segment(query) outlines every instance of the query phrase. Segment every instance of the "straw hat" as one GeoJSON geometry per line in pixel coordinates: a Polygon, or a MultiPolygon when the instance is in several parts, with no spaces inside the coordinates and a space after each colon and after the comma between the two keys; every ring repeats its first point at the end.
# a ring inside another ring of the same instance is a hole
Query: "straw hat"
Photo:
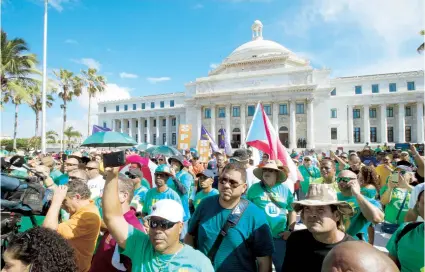
{"type": "Polygon", "coordinates": [[[341,213],[345,215],[351,216],[355,213],[353,209],[346,201],[338,201],[336,192],[334,188],[329,184],[310,184],[308,192],[305,200],[295,201],[291,204],[294,210],[294,211],[298,212],[302,210],[303,206],[319,206],[336,205],[341,213]]]}
{"type": "Polygon", "coordinates": [[[278,172],[278,176],[277,180],[278,182],[282,182],[286,181],[287,177],[287,176],[284,171],[280,170],[277,165],[275,161],[272,160],[268,162],[263,166],[255,169],[253,171],[254,176],[261,180],[263,180],[263,169],[270,169],[274,170],[278,172]]]}

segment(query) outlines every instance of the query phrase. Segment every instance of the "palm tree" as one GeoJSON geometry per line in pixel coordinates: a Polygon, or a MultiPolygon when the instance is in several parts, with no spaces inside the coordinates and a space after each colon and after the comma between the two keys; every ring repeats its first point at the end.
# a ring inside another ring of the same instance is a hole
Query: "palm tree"
{"type": "Polygon", "coordinates": [[[58,133],[52,130],[48,131],[46,133],[46,139],[50,141],[51,142],[55,143],[56,142],[56,138],[59,136],[58,133]]]}
{"type": "MultiPolygon", "coordinates": [[[[425,49],[425,43],[423,43],[417,48],[417,52],[419,53],[422,53],[425,49]]],[[[420,33],[420,35],[425,36],[425,30],[421,30],[420,33]]]]}
{"type": "MultiPolygon", "coordinates": [[[[28,90],[30,98],[30,101],[27,103],[29,106],[34,112],[36,117],[35,124],[35,136],[38,136],[40,114],[42,110],[42,95],[39,84],[38,84],[29,88],[28,90]]],[[[46,104],[47,108],[48,108],[52,107],[54,100],[53,96],[49,93],[46,97],[46,104]]]]}
{"type": "MultiPolygon", "coordinates": [[[[58,95],[63,101],[63,132],[62,139],[65,134],[66,122],[67,117],[66,114],[66,108],[67,102],[71,102],[73,98],[81,95],[83,83],[81,79],[77,76],[76,76],[71,72],[61,68],[59,72],[54,71],[55,76],[60,80],[58,84],[61,89],[58,95]]],[[[62,145],[63,148],[63,142],[62,145]]]]}
{"type": "Polygon", "coordinates": [[[69,148],[71,140],[73,138],[79,138],[83,135],[79,132],[80,131],[74,130],[73,126],[71,126],[64,130],[64,134],[68,139],[67,143],[69,148]]]}
{"type": "Polygon", "coordinates": [[[96,96],[97,93],[101,93],[105,91],[106,79],[102,76],[96,75],[97,71],[96,69],[92,68],[88,68],[87,72],[83,70],[81,71],[84,84],[87,88],[87,91],[89,95],[89,99],[88,118],[88,131],[87,135],[90,135],[90,126],[91,104],[91,98],[96,96]]]}

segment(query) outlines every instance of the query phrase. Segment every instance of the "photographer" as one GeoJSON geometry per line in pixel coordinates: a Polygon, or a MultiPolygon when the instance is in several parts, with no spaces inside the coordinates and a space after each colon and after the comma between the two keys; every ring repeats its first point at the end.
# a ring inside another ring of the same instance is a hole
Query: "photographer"
{"type": "Polygon", "coordinates": [[[133,184],[134,186],[134,196],[132,200],[130,205],[135,208],[138,213],[142,212],[143,207],[146,195],[146,194],[149,189],[147,181],[143,179],[143,173],[137,168],[135,168],[125,173],[126,175],[133,184]]]}

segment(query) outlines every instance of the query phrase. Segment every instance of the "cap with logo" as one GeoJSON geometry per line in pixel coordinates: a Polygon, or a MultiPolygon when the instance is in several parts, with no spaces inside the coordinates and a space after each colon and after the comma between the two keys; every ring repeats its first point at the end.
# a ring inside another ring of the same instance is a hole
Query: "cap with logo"
{"type": "Polygon", "coordinates": [[[152,206],[150,215],[149,215],[144,218],[148,219],[152,217],[159,217],[175,223],[178,222],[183,222],[183,218],[184,212],[182,205],[178,202],[174,200],[170,199],[163,199],[158,201],[152,206]]]}

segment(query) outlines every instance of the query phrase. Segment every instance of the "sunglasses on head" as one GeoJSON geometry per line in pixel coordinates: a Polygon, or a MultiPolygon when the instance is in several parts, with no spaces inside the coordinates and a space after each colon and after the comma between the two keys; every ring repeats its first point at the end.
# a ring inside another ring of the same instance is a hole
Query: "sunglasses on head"
{"type": "Polygon", "coordinates": [[[337,183],[344,182],[348,182],[352,180],[354,180],[357,178],[343,177],[339,177],[336,179],[337,183]]]}
{"type": "Polygon", "coordinates": [[[164,229],[164,230],[172,228],[176,223],[177,222],[171,222],[167,220],[163,219],[159,220],[151,220],[153,219],[149,220],[149,224],[150,228],[155,229],[157,228],[164,229]]]}

